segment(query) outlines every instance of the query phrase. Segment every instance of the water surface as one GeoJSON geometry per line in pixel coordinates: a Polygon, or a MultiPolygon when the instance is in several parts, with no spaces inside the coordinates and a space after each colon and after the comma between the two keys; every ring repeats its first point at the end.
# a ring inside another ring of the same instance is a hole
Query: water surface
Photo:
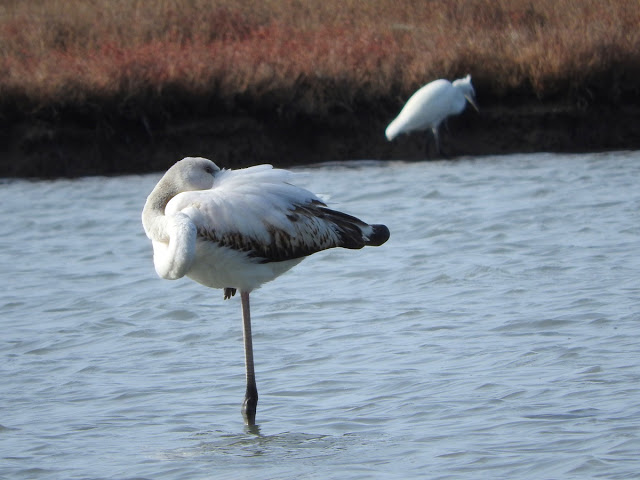
{"type": "Polygon", "coordinates": [[[259,478],[263,479],[552,478],[638,478],[640,443],[640,156],[639,152],[563,156],[547,154],[463,159],[453,162],[363,162],[301,168],[299,183],[327,196],[332,206],[370,221],[388,224],[393,236],[385,246],[358,251],[336,250],[317,254],[252,295],[254,344],[260,401],[255,432],[247,430],[240,414],[244,377],[239,298],[223,302],[222,293],[184,279],[173,282],[158,279],[152,266],[151,247],[140,225],[140,208],[160,175],[34,182],[4,181],[0,187],[0,269],[2,276],[0,335],[0,477],[15,479],[158,479],[259,478]]]}

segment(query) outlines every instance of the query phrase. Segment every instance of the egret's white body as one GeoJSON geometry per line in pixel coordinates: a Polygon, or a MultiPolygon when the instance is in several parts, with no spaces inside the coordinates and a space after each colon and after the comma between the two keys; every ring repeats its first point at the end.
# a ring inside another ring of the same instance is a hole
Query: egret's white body
{"type": "Polygon", "coordinates": [[[379,246],[389,238],[389,230],[383,225],[369,225],[354,217],[330,209],[313,193],[291,184],[293,173],[265,165],[236,170],[221,170],[209,159],[188,157],[178,162],[167,171],[148,197],[142,213],[143,226],[153,245],[155,270],[164,279],[175,279],[186,276],[208,287],[225,289],[225,299],[240,289],[242,300],[247,371],[247,392],[243,409],[247,423],[253,424],[257,401],[250,329],[249,292],[284,273],[309,255],[328,248],[341,247],[356,249],[368,245],[379,246]]]}
{"type": "Polygon", "coordinates": [[[477,105],[475,101],[475,92],[471,83],[471,78],[469,74],[466,77],[453,82],[443,79],[436,80],[422,87],[413,94],[406,103],[399,114],[388,126],[385,132],[386,137],[390,141],[402,133],[408,133],[413,131],[431,129],[436,143],[436,149],[439,153],[439,126],[448,116],[460,114],[464,110],[467,101],[477,110],[477,105]]]}

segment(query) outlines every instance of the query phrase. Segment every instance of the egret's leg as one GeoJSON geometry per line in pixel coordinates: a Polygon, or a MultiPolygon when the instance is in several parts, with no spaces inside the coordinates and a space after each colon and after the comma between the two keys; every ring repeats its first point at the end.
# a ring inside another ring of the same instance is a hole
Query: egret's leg
{"type": "Polygon", "coordinates": [[[246,374],[246,389],[244,401],[242,407],[242,412],[246,424],[251,426],[255,424],[255,420],[258,398],[258,394],[255,376],[252,341],[249,293],[241,290],[241,298],[243,322],[243,331],[245,358],[246,374]]]}
{"type": "Polygon", "coordinates": [[[443,121],[444,126],[447,133],[448,134],[450,134],[451,131],[450,131],[448,123],[448,118],[445,118],[443,121]]]}
{"type": "Polygon", "coordinates": [[[438,127],[433,127],[432,130],[435,143],[435,148],[437,157],[438,156],[440,156],[440,145],[438,127]]]}
{"type": "Polygon", "coordinates": [[[426,133],[427,131],[425,138],[425,156],[428,160],[430,157],[430,145],[434,139],[433,135],[427,130],[426,133]]]}

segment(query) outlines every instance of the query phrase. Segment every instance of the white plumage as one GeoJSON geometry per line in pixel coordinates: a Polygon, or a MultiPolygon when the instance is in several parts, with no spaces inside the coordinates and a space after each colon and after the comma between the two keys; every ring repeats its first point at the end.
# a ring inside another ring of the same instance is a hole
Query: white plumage
{"type": "Polygon", "coordinates": [[[439,125],[449,116],[459,114],[464,110],[467,100],[478,111],[477,105],[475,101],[475,92],[471,83],[471,78],[469,74],[464,78],[456,80],[452,83],[444,79],[435,80],[416,91],[409,99],[399,114],[388,126],[385,132],[386,137],[390,141],[401,134],[419,130],[431,129],[435,140],[437,153],[440,153],[439,136],[439,125]]]}
{"type": "Polygon", "coordinates": [[[208,287],[225,289],[225,299],[240,289],[242,300],[247,370],[247,389],[243,410],[247,424],[254,424],[257,399],[250,330],[249,293],[295,266],[306,256],[325,249],[336,247],[356,249],[368,245],[379,246],[389,238],[389,231],[385,225],[369,225],[352,216],[329,209],[316,195],[291,183],[293,176],[291,172],[262,165],[236,170],[221,170],[209,159],[188,157],[178,162],[167,171],[148,197],[142,213],[143,226],[153,245],[155,270],[164,279],[175,279],[186,276],[208,287]]]}

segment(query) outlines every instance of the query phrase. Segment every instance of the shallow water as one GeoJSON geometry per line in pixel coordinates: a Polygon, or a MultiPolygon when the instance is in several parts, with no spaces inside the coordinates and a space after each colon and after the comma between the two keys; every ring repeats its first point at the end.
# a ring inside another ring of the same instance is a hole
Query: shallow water
{"type": "Polygon", "coordinates": [[[245,390],[239,298],[223,301],[221,291],[207,289],[186,279],[173,282],[158,279],[152,266],[151,247],[140,225],[140,209],[159,175],[36,182],[7,181],[0,184],[0,269],[2,276],[0,335],[0,477],[13,479],[140,478],[156,479],[255,478],[271,479],[542,478],[638,478],[640,443],[640,152],[563,156],[547,154],[465,159],[452,162],[335,164],[300,169],[299,183],[329,197],[332,206],[370,221],[388,224],[393,236],[385,246],[358,251],[336,250],[317,254],[252,295],[254,343],[260,400],[255,431],[244,427],[239,408],[245,390]]]}

